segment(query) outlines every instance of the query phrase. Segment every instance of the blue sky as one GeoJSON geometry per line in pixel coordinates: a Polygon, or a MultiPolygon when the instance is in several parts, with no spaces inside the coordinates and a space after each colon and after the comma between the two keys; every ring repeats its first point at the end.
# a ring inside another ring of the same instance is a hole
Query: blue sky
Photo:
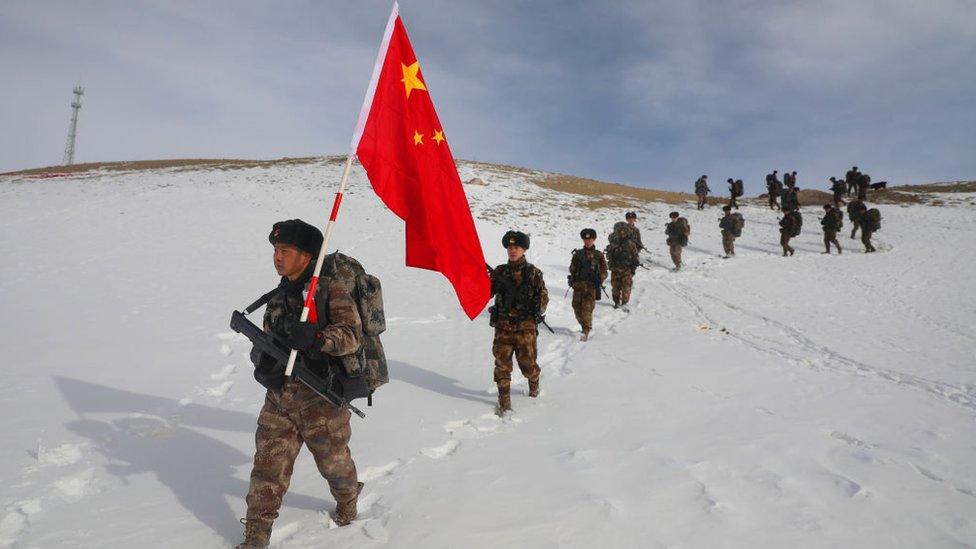
{"type": "MultiPolygon", "coordinates": [[[[643,186],[687,190],[703,172],[715,181],[741,177],[751,193],[761,192],[764,173],[796,169],[800,186],[821,187],[855,163],[877,180],[899,183],[976,179],[976,5],[971,0],[917,1],[728,2],[402,1],[400,10],[452,148],[459,158],[518,165],[643,186]]],[[[0,12],[0,171],[60,163],[70,115],[71,88],[78,82],[86,88],[78,131],[76,162],[191,157],[267,158],[346,153],[391,4],[387,1],[185,2],[63,2],[4,0],[0,12]]]]}

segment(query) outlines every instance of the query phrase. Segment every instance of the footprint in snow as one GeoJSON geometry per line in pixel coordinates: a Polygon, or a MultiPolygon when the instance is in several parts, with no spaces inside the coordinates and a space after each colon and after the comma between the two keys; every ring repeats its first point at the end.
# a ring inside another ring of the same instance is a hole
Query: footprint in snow
{"type": "Polygon", "coordinates": [[[210,396],[219,397],[225,396],[229,392],[233,385],[233,381],[225,381],[219,385],[206,389],[206,393],[210,396]]]}
{"type": "Polygon", "coordinates": [[[217,372],[210,375],[211,380],[225,380],[237,371],[237,366],[233,364],[226,364],[222,369],[217,372]]]}
{"type": "Polygon", "coordinates": [[[359,473],[359,480],[363,482],[369,482],[384,477],[392,475],[395,470],[403,464],[399,459],[384,465],[369,467],[359,473]]]}
{"type": "Polygon", "coordinates": [[[455,453],[460,445],[460,441],[451,439],[439,446],[425,448],[419,451],[420,453],[432,459],[442,459],[455,453]]]}

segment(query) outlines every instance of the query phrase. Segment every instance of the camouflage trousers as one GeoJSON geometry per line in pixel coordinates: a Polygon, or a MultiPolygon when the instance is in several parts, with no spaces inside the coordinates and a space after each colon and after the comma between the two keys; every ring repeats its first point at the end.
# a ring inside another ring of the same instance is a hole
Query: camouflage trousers
{"type": "Polygon", "coordinates": [[[778,202],[777,197],[775,193],[769,193],[768,197],[768,201],[770,209],[780,209],[780,206],[778,202]]]}
{"type": "Polygon", "coordinates": [[[846,202],[842,199],[843,193],[834,192],[833,196],[833,200],[834,206],[838,208],[846,204],[846,202]]]}
{"type": "Polygon", "coordinates": [[[707,195],[705,194],[697,194],[697,209],[699,210],[703,210],[705,205],[706,205],[707,199],[707,195]]]}
{"type": "Polygon", "coordinates": [[[737,203],[737,198],[734,196],[730,196],[730,200],[728,204],[731,208],[739,209],[739,207],[737,203]]]}
{"type": "Polygon", "coordinates": [[[792,237],[789,232],[785,230],[781,230],[781,239],[780,243],[782,247],[783,251],[783,256],[792,255],[795,251],[789,244],[792,237]]]}
{"type": "Polygon", "coordinates": [[[862,231],[861,240],[865,247],[865,252],[872,252],[877,251],[871,242],[873,231],[868,230],[862,227],[862,231]]]}
{"type": "Polygon", "coordinates": [[[526,377],[530,384],[538,384],[541,372],[536,360],[537,354],[537,329],[529,329],[508,330],[496,328],[494,338],[492,350],[495,361],[494,378],[500,393],[508,394],[510,390],[513,367],[513,362],[512,358],[514,354],[522,374],[526,377]]]}
{"type": "Polygon", "coordinates": [[[572,306],[577,320],[581,326],[582,332],[589,333],[592,329],[592,318],[596,300],[596,292],[601,291],[599,288],[595,288],[593,284],[589,283],[577,283],[573,288],[572,306]]]}
{"type": "Polygon", "coordinates": [[[321,474],[327,481],[331,492],[337,503],[355,500],[358,495],[357,471],[348,446],[351,435],[350,411],[332,406],[301,383],[295,381],[279,391],[267,391],[265,403],[257,420],[256,449],[247,498],[247,519],[271,523],[277,518],[283,497],[289,487],[295,461],[303,444],[307,445],[321,474]]]}
{"type": "Polygon", "coordinates": [[[833,244],[836,248],[839,255],[842,251],[841,247],[837,239],[837,232],[825,230],[823,239],[826,249],[826,253],[830,254],[831,244],[833,244]]]}
{"type": "Polygon", "coordinates": [[[624,269],[615,269],[611,270],[611,295],[615,305],[628,303],[631,296],[631,292],[633,280],[634,271],[628,268],[624,269]]]}
{"type": "Polygon", "coordinates": [[[730,232],[726,231],[722,231],[722,242],[724,251],[726,255],[735,255],[734,244],[736,237],[730,232]]]}
{"type": "Polygon", "coordinates": [[[852,224],[853,226],[850,238],[855,238],[857,232],[860,227],[860,222],[853,219],[852,224]]]}
{"type": "Polygon", "coordinates": [[[669,246],[669,250],[670,256],[676,268],[679,268],[681,265],[682,259],[681,259],[683,247],[679,244],[675,243],[671,243],[669,246]]]}

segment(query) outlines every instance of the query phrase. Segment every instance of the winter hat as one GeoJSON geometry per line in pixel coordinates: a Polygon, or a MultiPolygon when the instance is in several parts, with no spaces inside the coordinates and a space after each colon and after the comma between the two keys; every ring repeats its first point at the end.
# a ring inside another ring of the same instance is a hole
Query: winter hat
{"type": "Polygon", "coordinates": [[[528,249],[530,244],[529,236],[522,232],[516,231],[509,231],[503,236],[502,243],[503,247],[507,248],[512,245],[518,246],[524,249],[528,249]]]}
{"type": "Polygon", "coordinates": [[[275,223],[269,235],[269,241],[272,245],[281,243],[291,245],[313,256],[317,256],[323,243],[323,236],[319,229],[299,219],[293,219],[275,223]]]}
{"type": "Polygon", "coordinates": [[[675,218],[679,217],[679,213],[676,211],[672,211],[671,213],[670,211],[669,217],[674,218],[675,218]]]}
{"type": "Polygon", "coordinates": [[[584,228],[580,233],[581,238],[584,239],[591,238],[595,239],[597,236],[595,229],[589,228],[584,228]]]}
{"type": "Polygon", "coordinates": [[[723,211],[731,211],[731,206],[727,205],[726,205],[722,207],[723,211]]]}
{"type": "Polygon", "coordinates": [[[637,214],[635,212],[631,211],[625,214],[625,219],[631,219],[631,218],[635,219],[637,218],[637,214]]]}

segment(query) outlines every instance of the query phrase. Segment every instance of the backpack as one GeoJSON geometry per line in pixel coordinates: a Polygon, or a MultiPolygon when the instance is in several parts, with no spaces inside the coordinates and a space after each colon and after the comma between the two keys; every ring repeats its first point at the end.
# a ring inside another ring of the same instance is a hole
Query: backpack
{"type": "Polygon", "coordinates": [[[737,198],[744,194],[744,186],[742,180],[737,180],[732,183],[732,195],[737,198]]]}
{"type": "Polygon", "coordinates": [[[802,226],[802,217],[799,211],[794,210],[787,213],[781,221],[780,224],[783,229],[786,230],[791,237],[796,237],[800,234],[802,226]]]}
{"type": "Polygon", "coordinates": [[[690,226],[686,218],[680,217],[679,216],[675,221],[667,224],[666,231],[669,243],[673,242],[686,247],[688,243],[688,236],[690,232],[690,226]]]}
{"type": "Polygon", "coordinates": [[[838,209],[832,209],[823,217],[822,224],[826,231],[837,232],[843,228],[843,213],[838,209]]]}
{"type": "Polygon", "coordinates": [[[867,210],[864,214],[861,221],[862,225],[868,230],[873,231],[878,231],[881,227],[881,216],[879,210],[875,208],[867,210]]]}
{"type": "Polygon", "coordinates": [[[732,218],[731,232],[734,237],[740,237],[744,226],[744,220],[743,216],[739,213],[732,213],[730,217],[732,218]]]}
{"type": "Polygon", "coordinates": [[[609,243],[605,249],[607,260],[611,263],[613,267],[632,268],[639,264],[639,251],[634,240],[634,233],[630,225],[625,221],[616,222],[613,229],[608,238],[609,243]]]}
{"type": "Polygon", "coordinates": [[[347,285],[355,301],[362,322],[363,344],[354,360],[342,360],[347,372],[352,376],[364,374],[371,393],[389,381],[388,366],[383,346],[379,336],[384,332],[386,327],[380,279],[367,273],[357,260],[336,251],[325,258],[322,269],[322,276],[343,280],[347,285]]]}
{"type": "Polygon", "coordinates": [[[702,179],[698,179],[695,184],[695,194],[701,195],[706,193],[706,182],[702,179]]]}

